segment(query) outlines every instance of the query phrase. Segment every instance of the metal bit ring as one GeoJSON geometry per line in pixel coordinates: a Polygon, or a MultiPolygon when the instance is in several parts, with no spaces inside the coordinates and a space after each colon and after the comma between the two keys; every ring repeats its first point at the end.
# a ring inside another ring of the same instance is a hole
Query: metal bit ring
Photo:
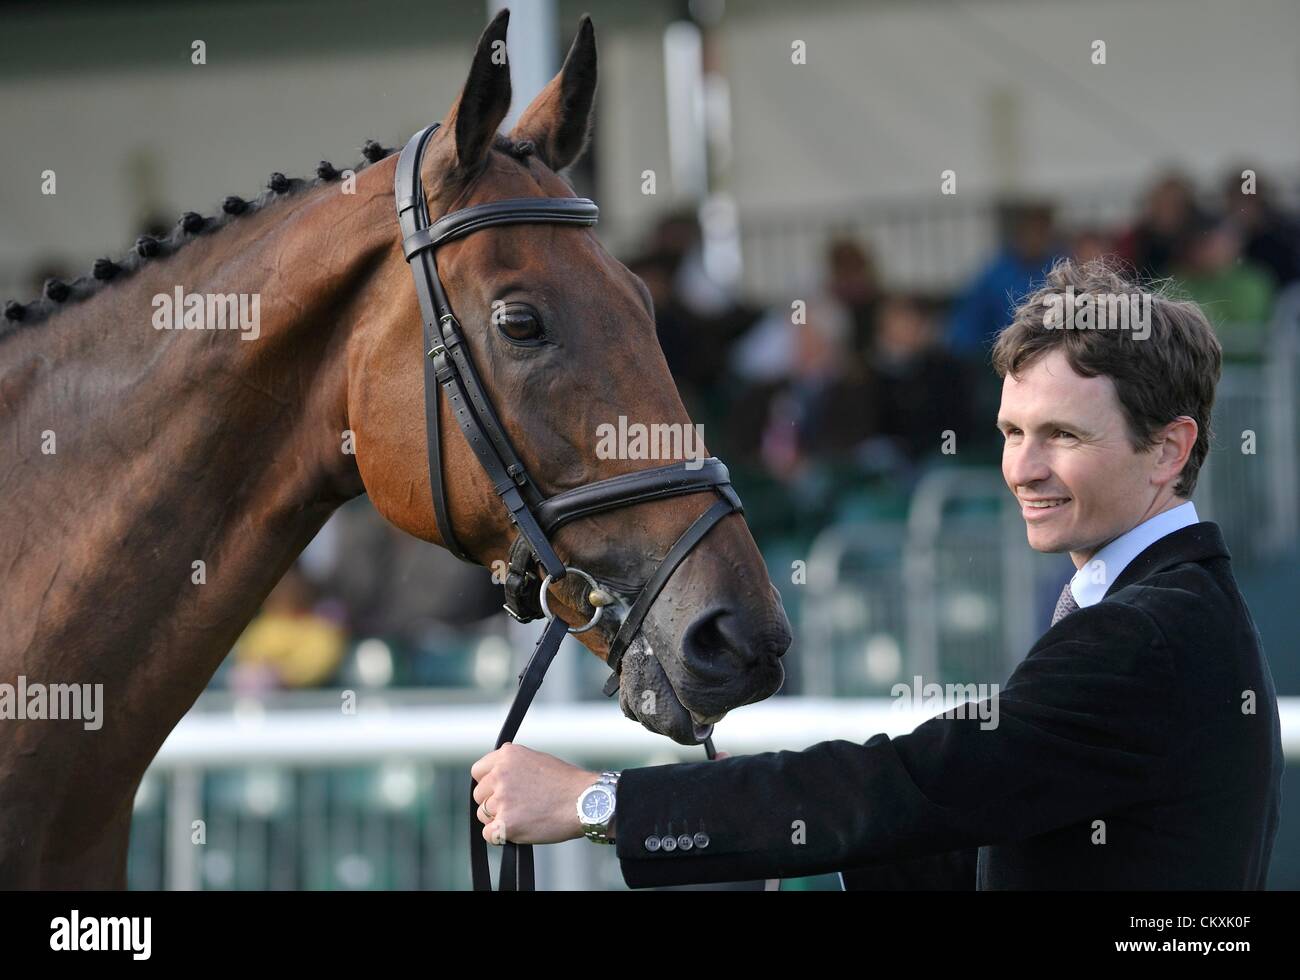
{"type": "MultiPolygon", "coordinates": [[[[543,579],[540,588],[540,605],[548,622],[554,619],[554,613],[550,610],[548,600],[548,589],[554,577],[549,574],[543,579]]],[[[603,614],[604,605],[595,605],[595,613],[585,625],[577,628],[569,627],[567,632],[571,635],[580,634],[596,626],[603,614]]],[[[566,573],[575,573],[585,579],[590,584],[592,592],[604,592],[594,578],[586,572],[576,567],[566,566],[566,573]]]]}

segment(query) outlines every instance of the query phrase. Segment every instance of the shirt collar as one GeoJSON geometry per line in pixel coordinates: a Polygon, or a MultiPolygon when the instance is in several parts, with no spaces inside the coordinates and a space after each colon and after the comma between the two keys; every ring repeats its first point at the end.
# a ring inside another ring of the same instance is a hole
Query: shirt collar
{"type": "Polygon", "coordinates": [[[1116,581],[1127,565],[1153,543],[1169,534],[1199,522],[1194,504],[1190,501],[1154,516],[1111,541],[1097,552],[1072,578],[1070,584],[1072,595],[1080,608],[1091,606],[1101,601],[1111,584],[1116,581]]]}

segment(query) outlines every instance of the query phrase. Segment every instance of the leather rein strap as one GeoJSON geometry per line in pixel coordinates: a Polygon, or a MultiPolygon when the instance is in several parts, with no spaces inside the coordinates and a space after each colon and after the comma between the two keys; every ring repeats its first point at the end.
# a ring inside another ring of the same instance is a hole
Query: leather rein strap
{"type": "MultiPolygon", "coordinates": [[[[515,618],[525,622],[543,617],[536,565],[553,580],[563,579],[568,570],[548,539],[564,525],[579,518],[648,501],[708,491],[719,499],[694,521],[678,539],[633,602],[610,645],[607,662],[612,672],[604,690],[608,696],[618,692],[622,660],[655,600],[681,562],[720,520],[743,509],[725,466],[717,458],[681,462],[617,476],[545,498],[515,452],[474,367],[464,335],[437,273],[436,249],[485,228],[516,224],[567,224],[588,228],[597,222],[598,207],[588,199],[523,198],[497,201],[465,208],[431,221],[420,175],[420,160],[439,123],[416,133],[401,152],[395,173],[395,196],[404,254],[411,267],[423,322],[425,406],[429,474],[436,528],[447,549],[463,561],[474,562],[462,549],[452,530],[441,463],[440,398],[445,396],[461,430],[519,533],[511,549],[505,608],[515,618]]],[[[569,627],[558,616],[550,619],[519,679],[519,687],[494,747],[512,741],[569,627]]],[[[506,842],[503,847],[500,891],[534,889],[533,847],[506,842]]],[[[471,867],[475,890],[492,890],[485,839],[479,829],[471,779],[470,820],[471,867]]],[[[703,741],[709,758],[716,757],[710,735],[703,741]]]]}

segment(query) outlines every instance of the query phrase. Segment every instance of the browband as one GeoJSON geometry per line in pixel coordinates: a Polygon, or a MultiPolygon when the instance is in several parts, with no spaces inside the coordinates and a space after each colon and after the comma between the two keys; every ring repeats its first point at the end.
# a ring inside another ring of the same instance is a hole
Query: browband
{"type": "Polygon", "coordinates": [[[592,226],[598,222],[599,207],[589,199],[567,198],[522,198],[496,201],[470,207],[442,217],[427,228],[421,228],[404,238],[403,251],[408,261],[419,252],[433,248],[491,226],[530,223],[565,224],[592,226]]]}

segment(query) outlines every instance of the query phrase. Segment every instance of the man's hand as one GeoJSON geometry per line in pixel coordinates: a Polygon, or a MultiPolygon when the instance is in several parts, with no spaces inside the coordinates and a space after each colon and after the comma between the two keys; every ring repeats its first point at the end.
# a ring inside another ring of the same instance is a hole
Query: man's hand
{"type": "Polygon", "coordinates": [[[479,803],[477,817],[484,824],[483,835],[489,844],[502,845],[508,840],[517,844],[537,844],[554,843],[582,837],[583,833],[576,809],[577,800],[583,791],[599,779],[599,774],[581,769],[553,756],[506,742],[502,747],[482,757],[471,768],[471,774],[477,783],[472,797],[479,803]]]}

